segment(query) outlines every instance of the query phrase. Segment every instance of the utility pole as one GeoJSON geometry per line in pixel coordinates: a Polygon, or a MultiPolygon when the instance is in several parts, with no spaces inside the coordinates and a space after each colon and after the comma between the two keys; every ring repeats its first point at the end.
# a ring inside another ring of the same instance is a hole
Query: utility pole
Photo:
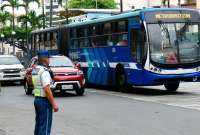
{"type": "Polygon", "coordinates": [[[69,15],[68,4],[68,0],[66,0],[66,23],[69,24],[69,15]]]}
{"type": "MultiPolygon", "coordinates": [[[[28,22],[26,22],[26,41],[27,53],[29,57],[29,41],[28,28],[28,22]]],[[[25,6],[26,15],[27,17],[28,11],[28,5],[29,5],[28,1],[25,1],[26,6],[25,4],[26,8],[25,6]]],[[[23,44],[24,44],[24,43],[23,42],[23,44]]]]}
{"type": "Polygon", "coordinates": [[[45,6],[44,4],[44,0],[42,0],[42,9],[43,21],[43,29],[45,29],[45,14],[44,7],[45,9],[44,5],[45,6]]]}
{"type": "Polygon", "coordinates": [[[98,9],[98,1],[96,0],[96,9],[98,9]]]}
{"type": "Polygon", "coordinates": [[[181,7],[181,0],[178,0],[178,5],[180,9],[181,7]]]}
{"type": "Polygon", "coordinates": [[[52,26],[52,22],[53,10],[53,0],[50,0],[50,17],[49,22],[51,28],[52,26]]]}
{"type": "Polygon", "coordinates": [[[148,0],[147,3],[147,7],[150,7],[150,0],[148,0]]]}
{"type": "Polygon", "coordinates": [[[170,0],[168,0],[168,8],[170,8],[170,0]]]}
{"type": "Polygon", "coordinates": [[[123,0],[120,0],[120,11],[122,14],[123,10],[123,0]]]}

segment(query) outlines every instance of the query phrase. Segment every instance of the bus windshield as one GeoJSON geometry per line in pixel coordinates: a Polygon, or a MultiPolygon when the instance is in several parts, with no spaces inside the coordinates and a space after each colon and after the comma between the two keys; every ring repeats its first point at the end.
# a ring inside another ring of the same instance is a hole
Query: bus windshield
{"type": "Polygon", "coordinates": [[[154,62],[161,64],[186,64],[198,62],[200,61],[200,24],[198,23],[170,23],[166,23],[160,22],[157,24],[149,24],[147,25],[149,33],[150,46],[150,50],[151,60],[154,62]]]}
{"type": "Polygon", "coordinates": [[[51,67],[73,67],[74,66],[72,62],[72,61],[65,57],[54,57],[50,58],[50,62],[49,65],[51,67]]]}

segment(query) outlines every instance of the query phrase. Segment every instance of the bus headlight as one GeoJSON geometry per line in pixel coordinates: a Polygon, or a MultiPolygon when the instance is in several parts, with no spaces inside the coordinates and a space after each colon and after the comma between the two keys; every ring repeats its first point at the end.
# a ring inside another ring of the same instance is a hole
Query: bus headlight
{"type": "Polygon", "coordinates": [[[153,66],[150,67],[150,71],[151,71],[155,73],[161,73],[163,71],[161,69],[153,66]]]}
{"type": "Polygon", "coordinates": [[[200,67],[197,67],[196,70],[198,72],[200,72],[200,67]]]}

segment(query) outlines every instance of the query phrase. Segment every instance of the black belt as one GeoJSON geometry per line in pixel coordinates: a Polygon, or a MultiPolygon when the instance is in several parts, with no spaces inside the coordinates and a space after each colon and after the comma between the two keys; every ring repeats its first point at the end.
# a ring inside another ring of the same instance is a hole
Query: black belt
{"type": "Polygon", "coordinates": [[[47,97],[41,97],[37,96],[34,98],[43,99],[47,99],[47,97]]]}

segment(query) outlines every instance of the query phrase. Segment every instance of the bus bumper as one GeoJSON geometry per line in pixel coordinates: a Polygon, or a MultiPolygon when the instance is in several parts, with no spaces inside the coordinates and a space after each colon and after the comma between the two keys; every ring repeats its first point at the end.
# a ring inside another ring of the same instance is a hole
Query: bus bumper
{"type": "MultiPolygon", "coordinates": [[[[144,85],[148,86],[155,85],[163,85],[164,83],[171,82],[175,82],[179,81],[186,82],[200,82],[200,72],[198,72],[187,74],[166,75],[158,74],[151,72],[147,71],[143,71],[143,76],[141,80],[141,84],[137,84],[140,85],[144,85]]],[[[132,82],[133,84],[135,83],[133,82],[132,82]]]]}

